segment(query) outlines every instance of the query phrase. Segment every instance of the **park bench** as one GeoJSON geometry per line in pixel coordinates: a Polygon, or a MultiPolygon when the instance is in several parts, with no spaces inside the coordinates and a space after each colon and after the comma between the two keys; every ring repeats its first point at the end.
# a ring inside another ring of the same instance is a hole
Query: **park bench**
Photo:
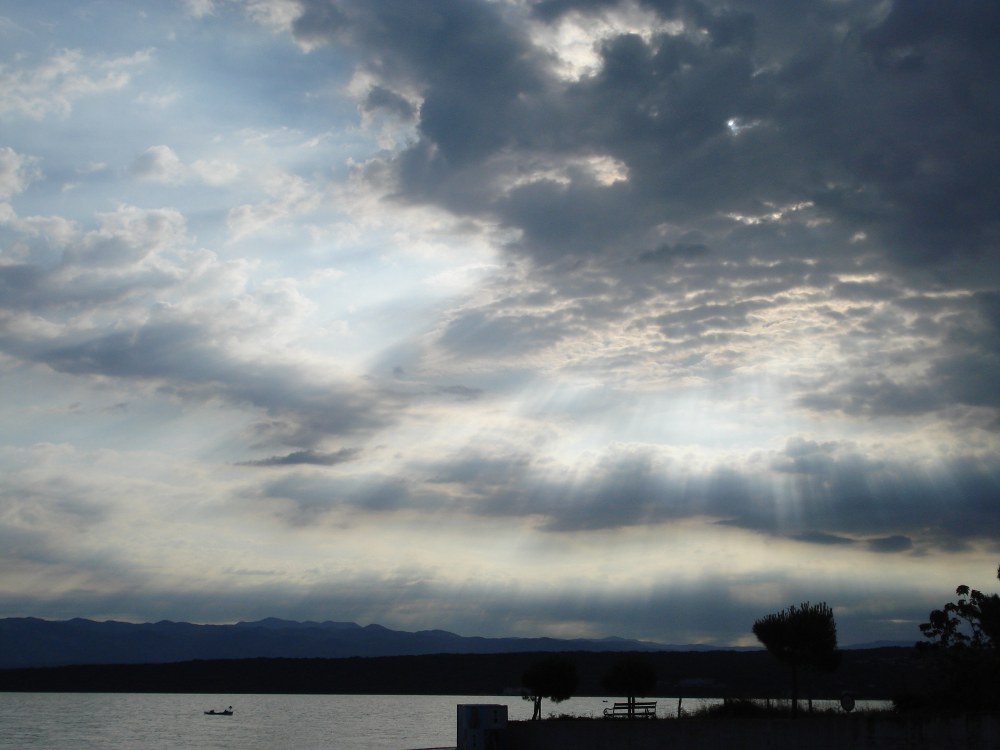
{"type": "MultiPolygon", "coordinates": [[[[656,701],[649,701],[647,702],[636,702],[632,704],[633,710],[631,716],[635,718],[656,718],[656,701]]],[[[629,702],[616,702],[610,707],[604,709],[603,714],[605,718],[630,718],[629,706],[629,702]]]]}

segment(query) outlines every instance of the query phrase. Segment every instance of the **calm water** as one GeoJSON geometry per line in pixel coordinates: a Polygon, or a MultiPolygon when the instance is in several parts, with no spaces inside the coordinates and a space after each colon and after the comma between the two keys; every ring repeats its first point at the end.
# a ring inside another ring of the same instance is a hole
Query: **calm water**
{"type": "MultiPolygon", "coordinates": [[[[531,704],[513,696],[419,696],[107,694],[0,693],[0,750],[174,750],[192,748],[211,750],[403,750],[456,746],[456,706],[461,703],[497,703],[507,705],[509,719],[531,719],[531,704]],[[203,715],[205,710],[225,708],[231,704],[235,710],[232,717],[203,715]]],[[[543,704],[543,716],[555,713],[597,718],[608,704],[600,698],[574,698],[557,705],[547,701],[543,704]]],[[[677,699],[659,699],[658,715],[675,716],[677,699]]],[[[683,710],[692,711],[715,700],[684,699],[683,710]]]]}

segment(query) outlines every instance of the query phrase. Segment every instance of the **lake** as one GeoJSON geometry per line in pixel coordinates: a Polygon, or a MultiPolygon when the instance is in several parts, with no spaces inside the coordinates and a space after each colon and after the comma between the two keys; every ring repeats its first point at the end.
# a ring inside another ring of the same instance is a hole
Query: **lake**
{"type": "MultiPolygon", "coordinates": [[[[406,750],[456,746],[456,706],[463,703],[507,705],[511,720],[530,719],[532,705],[516,696],[261,695],[32,693],[0,693],[0,750],[175,750],[182,748],[217,750],[406,750]],[[205,716],[204,710],[224,709],[232,704],[234,716],[205,716]]],[[[598,718],[608,703],[600,697],[577,697],[557,705],[545,700],[542,712],[598,718]]],[[[658,698],[658,716],[676,716],[677,698],[658,698]]],[[[720,701],[713,699],[684,699],[685,712],[720,701]]]]}

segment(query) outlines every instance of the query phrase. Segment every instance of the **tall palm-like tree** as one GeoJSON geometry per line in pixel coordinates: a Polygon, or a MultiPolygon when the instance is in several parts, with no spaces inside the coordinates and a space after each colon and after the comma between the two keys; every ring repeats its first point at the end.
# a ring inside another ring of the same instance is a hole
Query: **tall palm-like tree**
{"type": "Polygon", "coordinates": [[[831,671],[839,665],[836,628],[832,610],[825,602],[814,604],[806,602],[798,606],[793,605],[784,610],[766,616],[754,622],[752,632],[773,656],[790,666],[792,683],[792,713],[797,715],[798,675],[800,666],[809,666],[825,671],[831,671]]]}

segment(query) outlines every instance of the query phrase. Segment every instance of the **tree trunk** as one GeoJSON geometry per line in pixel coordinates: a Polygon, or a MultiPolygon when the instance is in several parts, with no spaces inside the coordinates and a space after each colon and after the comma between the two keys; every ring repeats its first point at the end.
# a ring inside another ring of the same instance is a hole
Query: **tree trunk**
{"type": "Polygon", "coordinates": [[[798,671],[797,664],[791,664],[792,674],[792,716],[796,717],[798,712],[797,710],[798,688],[798,671]]]}

